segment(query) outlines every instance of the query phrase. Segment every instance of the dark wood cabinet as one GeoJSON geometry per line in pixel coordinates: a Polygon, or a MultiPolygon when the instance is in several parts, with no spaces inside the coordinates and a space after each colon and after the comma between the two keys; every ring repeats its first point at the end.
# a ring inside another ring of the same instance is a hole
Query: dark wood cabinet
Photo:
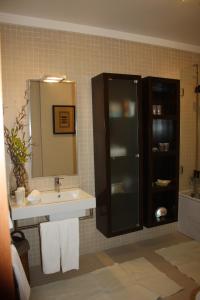
{"type": "Polygon", "coordinates": [[[92,79],[93,117],[94,143],[95,181],[96,205],[96,222],[98,230],[103,233],[106,237],[110,237],[142,229],[142,151],[141,118],[142,114],[141,101],[141,76],[103,73],[92,79]]]}
{"type": "Polygon", "coordinates": [[[151,227],[176,221],[178,213],[179,170],[179,144],[180,112],[180,85],[179,80],[151,77],[142,79],[143,107],[144,145],[144,161],[143,166],[144,178],[143,209],[144,225],[147,227],[151,227]]]}

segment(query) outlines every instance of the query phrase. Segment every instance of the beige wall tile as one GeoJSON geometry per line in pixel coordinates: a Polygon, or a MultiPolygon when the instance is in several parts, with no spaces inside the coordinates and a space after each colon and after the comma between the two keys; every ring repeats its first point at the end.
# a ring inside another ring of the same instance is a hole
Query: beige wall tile
{"type": "MultiPolygon", "coordinates": [[[[24,94],[26,87],[26,79],[39,79],[45,74],[65,74],[70,78],[77,81],[77,107],[78,129],[78,164],[79,176],[66,177],[64,181],[64,187],[79,185],[90,193],[94,194],[94,172],[93,149],[92,108],[91,85],[91,77],[101,72],[105,72],[138,74],[144,76],[160,76],[181,79],[181,85],[185,90],[185,95],[181,100],[181,163],[184,167],[184,172],[180,179],[182,189],[187,189],[189,185],[189,178],[194,167],[194,157],[195,141],[194,137],[195,127],[194,121],[195,113],[193,105],[195,100],[193,89],[195,82],[192,72],[192,65],[200,62],[200,55],[187,52],[115,39],[91,36],[82,34],[2,24],[1,27],[3,81],[4,111],[5,123],[10,127],[13,123],[16,115],[25,101],[24,94]]],[[[117,246],[139,240],[152,238],[176,230],[176,224],[171,224],[113,238],[107,239],[96,230],[95,217],[94,220],[80,221],[80,249],[82,254],[117,246]]],[[[39,249],[39,240],[37,230],[28,230],[26,235],[31,244],[30,259],[31,265],[40,264],[39,249]]],[[[53,178],[47,177],[29,180],[31,188],[48,189],[53,187],[53,178]]],[[[7,170],[9,174],[10,164],[7,156],[7,170]]]]}

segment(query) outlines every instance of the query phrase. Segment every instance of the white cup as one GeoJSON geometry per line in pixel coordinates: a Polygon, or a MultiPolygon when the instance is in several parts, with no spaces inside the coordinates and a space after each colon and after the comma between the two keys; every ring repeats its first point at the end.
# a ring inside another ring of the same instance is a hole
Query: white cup
{"type": "Polygon", "coordinates": [[[162,106],[161,105],[157,105],[157,115],[162,115],[162,106]]]}
{"type": "Polygon", "coordinates": [[[16,191],[15,192],[16,203],[19,205],[24,204],[25,198],[25,188],[23,187],[18,187],[16,191]]]}
{"type": "Polygon", "coordinates": [[[153,105],[152,109],[153,115],[157,115],[157,105],[153,105]]]}

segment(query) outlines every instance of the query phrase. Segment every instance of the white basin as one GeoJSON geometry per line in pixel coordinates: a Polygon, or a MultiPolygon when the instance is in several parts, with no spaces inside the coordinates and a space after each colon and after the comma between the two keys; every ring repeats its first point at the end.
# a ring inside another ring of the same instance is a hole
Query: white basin
{"type": "Polygon", "coordinates": [[[13,220],[17,220],[30,218],[44,216],[49,216],[51,220],[55,220],[57,216],[62,215],[63,219],[66,215],[66,218],[74,216],[84,216],[87,209],[91,209],[96,207],[96,199],[91,195],[78,188],[73,189],[64,189],[60,192],[51,191],[41,192],[41,202],[35,204],[31,204],[26,201],[26,203],[22,205],[17,205],[15,201],[10,202],[11,206],[12,218],[13,220]]]}
{"type": "Polygon", "coordinates": [[[88,196],[91,197],[91,196],[82,190],[80,189],[65,189],[67,190],[63,190],[60,192],[51,191],[43,192],[41,194],[41,202],[44,204],[57,203],[69,201],[81,199],[83,199],[83,200],[88,198],[88,196]]]}

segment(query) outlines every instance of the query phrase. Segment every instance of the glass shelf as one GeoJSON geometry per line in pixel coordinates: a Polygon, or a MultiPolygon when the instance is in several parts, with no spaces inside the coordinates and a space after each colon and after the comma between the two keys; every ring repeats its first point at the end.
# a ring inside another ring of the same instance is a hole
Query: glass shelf
{"type": "Polygon", "coordinates": [[[152,115],[153,119],[157,119],[166,120],[164,119],[169,120],[176,120],[176,116],[174,115],[152,115]]]}
{"type": "Polygon", "coordinates": [[[171,223],[177,221],[177,217],[166,216],[161,218],[159,219],[161,220],[156,219],[156,216],[154,219],[152,223],[152,226],[157,226],[166,224],[171,223]]]}
{"type": "Polygon", "coordinates": [[[112,120],[130,120],[134,118],[136,116],[131,116],[127,117],[123,116],[116,116],[118,117],[109,116],[109,119],[112,120]]]}
{"type": "Polygon", "coordinates": [[[111,156],[109,157],[113,160],[129,159],[133,159],[135,157],[133,156],[127,155],[123,155],[121,156],[111,156]]]}
{"type": "Polygon", "coordinates": [[[162,157],[175,156],[176,155],[176,151],[174,150],[171,150],[167,151],[152,151],[153,157],[162,157]]]}
{"type": "Polygon", "coordinates": [[[176,186],[172,183],[173,184],[168,184],[170,185],[163,187],[165,186],[159,186],[153,185],[152,188],[152,192],[154,193],[161,192],[172,191],[176,189],[176,186]]]}

